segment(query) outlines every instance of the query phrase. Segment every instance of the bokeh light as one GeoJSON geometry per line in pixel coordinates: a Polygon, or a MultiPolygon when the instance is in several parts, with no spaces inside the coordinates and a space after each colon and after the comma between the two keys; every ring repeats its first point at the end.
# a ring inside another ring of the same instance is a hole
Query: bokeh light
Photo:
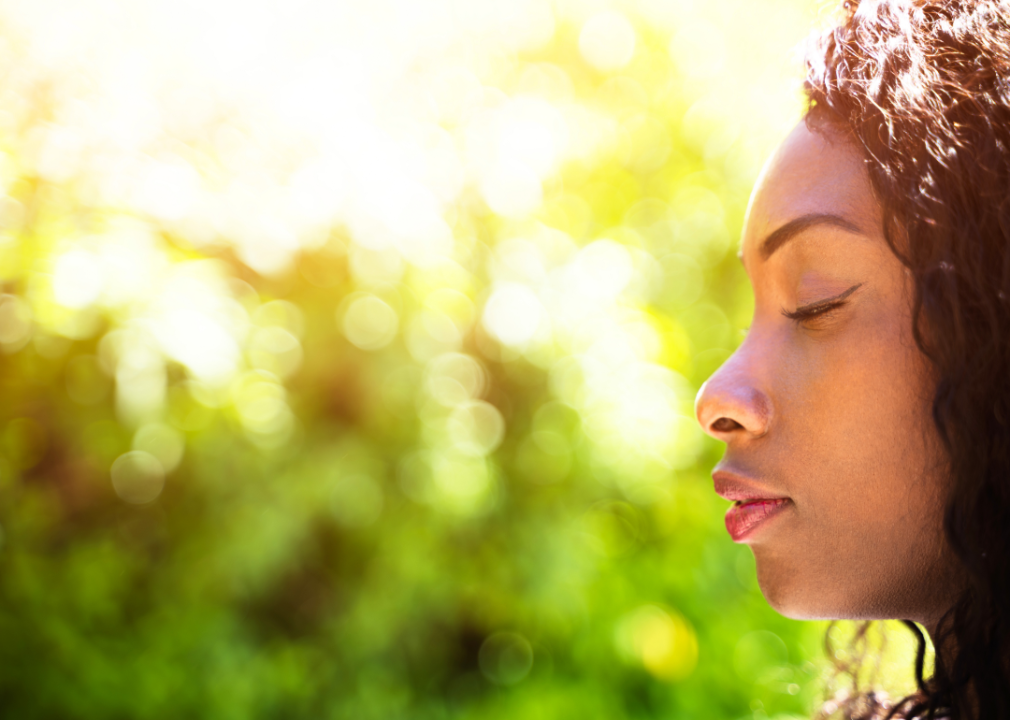
{"type": "Polygon", "coordinates": [[[691,407],[698,387],[738,344],[752,301],[735,249],[750,188],[764,157],[800,114],[799,66],[792,51],[820,14],[808,0],[698,2],[549,0],[296,1],[10,0],[0,5],[0,344],[4,398],[0,420],[0,696],[10,717],[460,718],[571,717],[784,718],[811,712],[822,672],[819,625],[784,621],[759,596],[749,552],[727,540],[708,474],[721,449],[697,430],[691,407]]]}
{"type": "Polygon", "coordinates": [[[622,619],[618,626],[615,639],[619,650],[627,661],[641,664],[649,673],[657,678],[668,681],[679,681],[691,674],[697,663],[698,647],[695,632],[685,619],[676,612],[653,606],[642,606],[622,619]]]}
{"type": "Polygon", "coordinates": [[[116,459],[111,468],[112,483],[116,493],[125,502],[133,504],[142,504],[151,502],[161,494],[165,481],[165,469],[156,457],[145,451],[138,450],[126,453],[116,459]]]}

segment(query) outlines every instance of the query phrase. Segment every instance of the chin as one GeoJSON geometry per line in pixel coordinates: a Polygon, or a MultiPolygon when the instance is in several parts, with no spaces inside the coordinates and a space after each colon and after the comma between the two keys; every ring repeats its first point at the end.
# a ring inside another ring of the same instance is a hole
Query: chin
{"type": "Polygon", "coordinates": [[[759,584],[761,591],[769,605],[782,616],[792,619],[801,620],[819,619],[818,614],[814,612],[809,603],[804,601],[799,597],[800,593],[793,591],[779,583],[762,580],[759,573],[759,584]]]}
{"type": "Polygon", "coordinates": [[[838,597],[838,590],[845,585],[836,578],[827,577],[819,573],[804,573],[788,563],[781,563],[757,556],[757,580],[762,593],[769,604],[775,611],[787,618],[799,620],[815,620],[851,618],[861,614],[854,613],[851,598],[838,597]]]}
{"type": "Polygon", "coordinates": [[[784,617],[796,620],[816,620],[839,619],[848,617],[842,613],[831,609],[829,604],[809,602],[809,599],[797,597],[796,594],[769,591],[762,585],[762,591],[770,606],[777,612],[784,617]]]}
{"type": "Polygon", "coordinates": [[[861,586],[860,580],[866,578],[820,570],[798,568],[793,562],[776,562],[776,558],[762,557],[757,554],[757,579],[762,593],[772,608],[785,617],[798,620],[832,620],[836,619],[873,620],[900,617],[910,617],[911,610],[902,604],[900,594],[887,587],[880,588],[861,586]]]}

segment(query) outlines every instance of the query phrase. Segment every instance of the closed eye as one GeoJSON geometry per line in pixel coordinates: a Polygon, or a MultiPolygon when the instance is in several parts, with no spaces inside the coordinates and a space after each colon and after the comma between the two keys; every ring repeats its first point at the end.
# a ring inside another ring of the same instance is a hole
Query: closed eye
{"type": "Polygon", "coordinates": [[[848,297],[861,287],[861,283],[850,288],[839,295],[802,306],[793,311],[782,311],[783,316],[795,321],[800,322],[819,316],[844,305],[848,297]]]}

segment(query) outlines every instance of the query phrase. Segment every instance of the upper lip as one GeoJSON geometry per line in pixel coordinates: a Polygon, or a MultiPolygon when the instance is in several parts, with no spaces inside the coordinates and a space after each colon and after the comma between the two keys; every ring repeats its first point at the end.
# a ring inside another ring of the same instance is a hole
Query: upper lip
{"type": "Polygon", "coordinates": [[[762,500],[770,500],[789,499],[785,494],[778,493],[763,487],[756,481],[725,470],[716,470],[713,475],[716,494],[727,500],[745,503],[762,500]]]}

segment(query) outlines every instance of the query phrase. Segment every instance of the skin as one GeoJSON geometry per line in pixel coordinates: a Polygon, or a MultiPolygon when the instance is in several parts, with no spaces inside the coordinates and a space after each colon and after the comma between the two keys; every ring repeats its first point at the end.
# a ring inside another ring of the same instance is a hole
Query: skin
{"type": "Polygon", "coordinates": [[[915,346],[911,333],[910,277],[884,241],[882,210],[872,190],[862,155],[848,140],[827,131],[812,131],[800,122],[769,161],[753,192],[743,231],[741,257],[753,287],[756,311],[746,341],[702,387],[695,406],[702,429],[728,446],[714,474],[755,489],[765,496],[790,498],[785,508],[742,540],[754,550],[760,587],[772,607],[792,618],[913,619],[930,628],[954,600],[953,563],[941,531],[946,469],[929,410],[934,385],[926,359],[915,346]],[[798,218],[823,214],[837,216],[837,221],[815,222],[778,245],[770,255],[762,246],[770,234],[798,218]],[[813,317],[791,319],[783,314],[839,296],[854,288],[841,304],[813,317]]]}

